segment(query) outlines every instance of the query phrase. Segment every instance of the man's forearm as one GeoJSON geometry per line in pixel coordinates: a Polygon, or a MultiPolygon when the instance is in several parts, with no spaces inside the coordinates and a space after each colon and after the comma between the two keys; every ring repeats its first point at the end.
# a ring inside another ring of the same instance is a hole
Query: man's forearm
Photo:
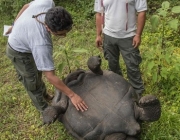
{"type": "Polygon", "coordinates": [[[142,32],[143,31],[146,19],[146,11],[143,11],[138,13],[137,23],[137,27],[136,34],[140,36],[141,36],[142,32]]]}
{"type": "Polygon", "coordinates": [[[66,86],[60,79],[56,76],[54,71],[46,71],[42,72],[44,73],[48,81],[58,89],[64,93],[70,98],[74,96],[75,93],[66,86]]]}
{"type": "Polygon", "coordinates": [[[102,32],[102,18],[101,13],[96,13],[96,30],[97,36],[100,36],[102,32]]]}

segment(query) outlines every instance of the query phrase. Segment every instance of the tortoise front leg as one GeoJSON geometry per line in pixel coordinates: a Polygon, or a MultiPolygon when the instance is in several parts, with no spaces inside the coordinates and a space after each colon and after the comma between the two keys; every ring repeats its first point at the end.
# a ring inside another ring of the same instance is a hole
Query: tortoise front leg
{"type": "Polygon", "coordinates": [[[67,108],[68,104],[68,97],[57,89],[55,91],[55,95],[52,101],[52,105],[47,107],[43,112],[42,114],[43,116],[43,123],[46,124],[50,124],[56,121],[58,117],[62,114],[64,114],[67,108]]]}

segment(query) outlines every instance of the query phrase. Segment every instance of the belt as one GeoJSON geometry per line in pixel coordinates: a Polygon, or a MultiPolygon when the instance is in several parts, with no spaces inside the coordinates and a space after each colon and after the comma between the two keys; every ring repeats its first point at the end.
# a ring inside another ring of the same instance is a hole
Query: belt
{"type": "Polygon", "coordinates": [[[12,48],[8,42],[8,46],[11,47],[9,48],[18,53],[27,54],[31,54],[33,53],[21,52],[20,52],[12,48]]]}

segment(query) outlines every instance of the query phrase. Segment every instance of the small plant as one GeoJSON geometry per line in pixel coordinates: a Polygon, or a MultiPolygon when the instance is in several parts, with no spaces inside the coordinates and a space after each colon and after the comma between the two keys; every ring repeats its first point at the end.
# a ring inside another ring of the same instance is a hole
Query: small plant
{"type": "Polygon", "coordinates": [[[154,32],[159,31],[159,27],[161,26],[162,43],[162,48],[163,48],[165,44],[164,45],[165,33],[165,26],[169,26],[171,28],[175,30],[177,30],[179,26],[178,14],[180,14],[180,6],[174,6],[171,10],[170,7],[170,3],[168,1],[164,1],[166,2],[163,2],[161,8],[157,10],[157,14],[153,15],[150,20],[150,22],[152,26],[152,31],[154,32]]]}
{"type": "Polygon", "coordinates": [[[83,67],[81,63],[81,61],[85,61],[84,56],[87,56],[88,52],[88,50],[83,48],[72,48],[70,44],[70,43],[67,42],[64,46],[61,45],[56,47],[60,48],[55,52],[54,53],[54,57],[55,59],[59,59],[58,63],[56,64],[58,64],[57,69],[59,73],[62,77],[63,79],[64,77],[64,73],[68,74],[75,70],[81,68],[79,67],[83,67]]]}

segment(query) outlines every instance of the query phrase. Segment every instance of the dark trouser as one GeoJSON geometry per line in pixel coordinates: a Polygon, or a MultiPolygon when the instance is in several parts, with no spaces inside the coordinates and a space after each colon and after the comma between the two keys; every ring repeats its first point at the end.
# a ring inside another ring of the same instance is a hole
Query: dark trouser
{"type": "Polygon", "coordinates": [[[8,45],[7,44],[6,54],[10,59],[12,62],[16,70],[18,75],[19,81],[21,81],[28,93],[33,103],[37,109],[41,112],[48,106],[48,104],[45,100],[44,98],[46,95],[46,88],[44,83],[42,80],[42,72],[37,70],[33,57],[31,53],[24,53],[18,52],[14,50],[8,45]]]}
{"type": "Polygon", "coordinates": [[[143,90],[144,92],[144,87],[140,72],[139,65],[140,64],[142,60],[140,54],[139,49],[132,46],[133,41],[133,37],[125,38],[120,39],[111,37],[107,35],[104,35],[104,39],[103,46],[105,59],[108,60],[109,69],[114,72],[120,75],[122,75],[121,69],[119,64],[120,52],[126,65],[127,71],[127,76],[130,83],[138,94],[142,94],[143,90]]]}

